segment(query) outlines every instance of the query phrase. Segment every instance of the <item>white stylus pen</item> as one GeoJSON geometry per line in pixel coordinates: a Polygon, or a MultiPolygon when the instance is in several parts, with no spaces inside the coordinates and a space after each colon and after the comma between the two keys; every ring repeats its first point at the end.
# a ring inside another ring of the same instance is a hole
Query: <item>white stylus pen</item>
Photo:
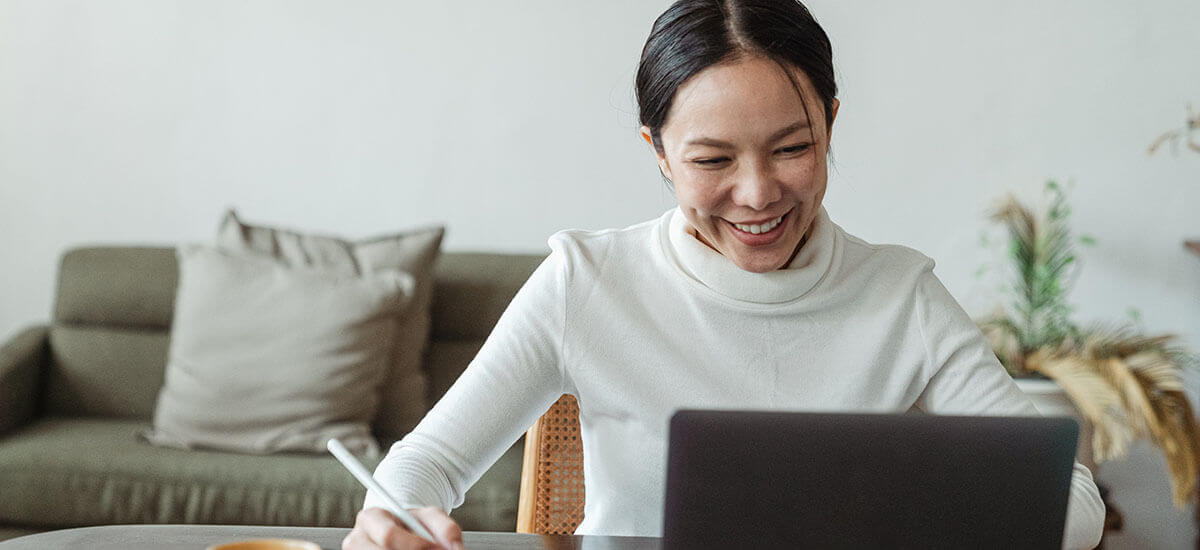
{"type": "Polygon", "coordinates": [[[406,527],[419,536],[431,542],[435,542],[433,537],[419,521],[405,510],[403,506],[374,479],[372,475],[348,450],[337,438],[331,438],[327,443],[327,448],[342,465],[346,467],[363,486],[379,495],[389,507],[391,512],[404,523],[406,527]]]}

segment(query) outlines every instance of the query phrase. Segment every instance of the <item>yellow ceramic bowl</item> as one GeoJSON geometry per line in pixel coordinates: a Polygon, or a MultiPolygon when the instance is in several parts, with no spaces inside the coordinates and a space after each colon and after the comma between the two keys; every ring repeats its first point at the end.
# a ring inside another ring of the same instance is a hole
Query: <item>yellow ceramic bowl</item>
{"type": "Polygon", "coordinates": [[[285,539],[274,538],[270,539],[254,539],[213,545],[206,548],[206,550],[321,550],[320,546],[312,542],[293,539],[285,539]]]}

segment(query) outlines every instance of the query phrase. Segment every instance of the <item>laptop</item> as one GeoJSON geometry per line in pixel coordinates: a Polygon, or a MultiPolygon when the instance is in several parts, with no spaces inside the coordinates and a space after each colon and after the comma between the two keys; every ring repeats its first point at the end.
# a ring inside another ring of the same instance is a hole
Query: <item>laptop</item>
{"type": "Polygon", "coordinates": [[[1079,427],[1071,418],[1031,417],[970,417],[915,414],[845,414],[684,410],[673,414],[670,424],[663,539],[665,549],[730,548],[981,548],[1060,549],[1079,427]]]}

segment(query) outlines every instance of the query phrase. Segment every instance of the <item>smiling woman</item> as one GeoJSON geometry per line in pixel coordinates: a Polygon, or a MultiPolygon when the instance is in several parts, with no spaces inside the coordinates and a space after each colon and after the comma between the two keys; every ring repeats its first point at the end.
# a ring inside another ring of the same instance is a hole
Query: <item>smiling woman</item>
{"type": "Polygon", "coordinates": [[[820,208],[827,180],[825,157],[838,107],[830,41],[806,8],[794,2],[728,3],[697,3],[679,2],[661,16],[645,45],[636,81],[643,138],[653,146],[661,170],[674,189],[681,210],[698,239],[746,271],[761,272],[783,268],[795,258],[820,208]]]}
{"type": "MultiPolygon", "coordinates": [[[[466,489],[563,393],[575,396],[579,404],[586,500],[580,534],[661,536],[668,418],[678,409],[768,409],[897,413],[918,409],[929,413],[992,416],[1036,414],[1036,409],[1000,365],[979,330],[932,273],[932,259],[905,247],[866,243],[833,224],[822,206],[827,184],[826,159],[838,106],[829,39],[804,6],[791,0],[679,0],[655,21],[636,76],[642,134],[679,204],[659,218],[621,229],[559,232],[550,238],[551,254],[524,285],[464,374],[411,433],[391,448],[375,476],[419,517],[444,547],[455,547],[462,535],[446,512],[462,503],[466,489]]],[[[1063,541],[1070,548],[1095,546],[1100,536],[1103,507],[1087,467],[1075,464],[1063,541]]],[[[417,548],[424,544],[384,510],[379,496],[370,493],[345,548],[417,548]]]]}
{"type": "Polygon", "coordinates": [[[839,104],[834,98],[828,120],[822,110],[805,108],[815,94],[811,82],[800,69],[786,67],[762,55],[747,54],[704,70],[681,86],[663,128],[642,127],[642,135],[654,148],[662,173],[672,183],[680,209],[698,239],[746,271],[762,272],[784,268],[795,258],[819,211],[827,183],[826,156],[832,122],[839,104]]]}

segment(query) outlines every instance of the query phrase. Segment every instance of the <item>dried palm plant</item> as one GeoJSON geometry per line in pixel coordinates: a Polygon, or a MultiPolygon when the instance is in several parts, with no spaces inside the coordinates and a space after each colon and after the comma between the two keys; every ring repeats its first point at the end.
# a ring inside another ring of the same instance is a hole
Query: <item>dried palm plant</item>
{"type": "Polygon", "coordinates": [[[979,323],[998,357],[1014,377],[1047,377],[1057,382],[1092,428],[1093,455],[1097,463],[1123,457],[1134,440],[1147,438],[1164,452],[1170,473],[1175,505],[1183,508],[1194,495],[1200,466],[1200,433],[1182,381],[1182,370],[1195,364],[1195,357],[1177,344],[1174,335],[1146,336],[1128,326],[1096,325],[1081,329],[1071,322],[1067,295],[1078,269],[1068,218],[1070,213],[1063,188],[1051,181],[1046,187],[1052,201],[1041,217],[1009,194],[991,213],[990,218],[1006,227],[1009,239],[1008,258],[1013,269],[1012,301],[997,314],[979,323]]]}

